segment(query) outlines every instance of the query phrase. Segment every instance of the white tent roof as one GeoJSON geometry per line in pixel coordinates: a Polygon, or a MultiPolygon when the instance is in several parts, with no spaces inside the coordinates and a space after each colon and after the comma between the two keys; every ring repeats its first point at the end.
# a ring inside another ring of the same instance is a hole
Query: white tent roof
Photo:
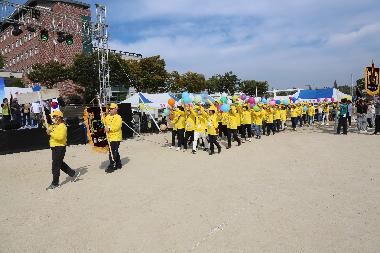
{"type": "MultiPolygon", "coordinates": [[[[166,108],[169,99],[172,98],[168,93],[151,94],[145,93],[140,93],[140,94],[151,102],[152,103],[146,102],[146,106],[157,109],[161,109],[166,108]]],[[[131,103],[132,108],[133,107],[138,107],[140,103],[140,97],[139,93],[137,93],[132,96],[128,98],[121,102],[122,103],[131,103]]]]}

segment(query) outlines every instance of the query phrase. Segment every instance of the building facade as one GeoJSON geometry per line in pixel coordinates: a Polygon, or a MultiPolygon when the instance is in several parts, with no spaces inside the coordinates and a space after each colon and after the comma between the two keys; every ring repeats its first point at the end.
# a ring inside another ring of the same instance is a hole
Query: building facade
{"type": "Polygon", "coordinates": [[[25,73],[29,72],[34,64],[38,63],[43,64],[54,60],[68,65],[72,64],[75,55],[80,54],[92,45],[90,36],[83,36],[82,28],[85,20],[91,20],[90,5],[74,1],[62,1],[50,0],[46,1],[36,0],[29,0],[25,5],[41,10],[37,13],[34,11],[24,11],[18,8],[9,18],[12,20],[20,20],[19,26],[14,23],[5,21],[1,24],[0,37],[0,52],[5,59],[5,70],[25,73]],[[72,44],[68,44],[66,40],[58,42],[60,34],[63,39],[71,38],[72,44]],[[41,38],[47,35],[46,40],[41,38]],[[65,33],[59,34],[60,30],[65,33]],[[23,32],[14,31],[18,29],[23,32]]]}

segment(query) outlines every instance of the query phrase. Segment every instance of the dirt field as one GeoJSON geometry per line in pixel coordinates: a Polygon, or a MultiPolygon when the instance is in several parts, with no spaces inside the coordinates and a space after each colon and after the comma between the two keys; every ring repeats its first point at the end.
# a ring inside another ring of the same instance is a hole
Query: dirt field
{"type": "Polygon", "coordinates": [[[177,152],[161,145],[164,141],[163,135],[146,136],[144,140],[128,140],[123,142],[120,149],[124,168],[111,174],[105,174],[104,170],[107,165],[107,155],[92,152],[90,146],[73,146],[68,148],[65,161],[72,167],[83,172],[80,181],[73,183],[61,173],[61,187],[51,192],[44,191],[51,181],[51,150],[0,156],[0,252],[189,252],[343,252],[380,252],[380,167],[379,163],[380,137],[354,133],[344,136],[333,135],[329,131],[313,128],[266,137],[228,150],[224,149],[220,155],[209,156],[205,151],[196,154],[177,152]]]}

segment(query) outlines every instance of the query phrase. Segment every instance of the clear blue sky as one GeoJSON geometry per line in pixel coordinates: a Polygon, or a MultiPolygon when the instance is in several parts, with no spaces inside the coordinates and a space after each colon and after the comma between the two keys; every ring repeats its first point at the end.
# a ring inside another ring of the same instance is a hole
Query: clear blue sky
{"type": "Polygon", "coordinates": [[[355,79],[362,77],[364,65],[369,65],[372,59],[380,66],[380,0],[252,0],[154,0],[120,0],[100,1],[90,0],[85,2],[90,3],[94,12],[94,2],[100,2],[107,5],[110,28],[110,46],[115,49],[141,53],[145,56],[159,55],[166,60],[168,70],[177,70],[181,72],[192,71],[203,73],[208,77],[217,73],[223,73],[231,70],[243,79],[269,80],[270,86],[275,88],[298,87],[303,88],[306,83],[319,86],[332,85],[335,79],[340,84],[350,83],[350,74],[353,73],[355,79]]]}

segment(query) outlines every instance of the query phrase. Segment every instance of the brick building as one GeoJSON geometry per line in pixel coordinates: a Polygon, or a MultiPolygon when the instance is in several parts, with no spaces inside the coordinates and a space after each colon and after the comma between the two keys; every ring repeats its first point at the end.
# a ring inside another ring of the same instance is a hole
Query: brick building
{"type": "Polygon", "coordinates": [[[36,8],[41,11],[37,16],[30,11],[16,10],[9,18],[22,21],[19,29],[23,32],[16,36],[11,34],[15,28],[13,24],[9,22],[2,22],[0,32],[0,52],[5,59],[5,70],[25,73],[29,71],[35,63],[46,63],[53,60],[69,65],[73,62],[75,55],[79,54],[91,47],[91,43],[90,36],[82,36],[82,27],[85,20],[91,20],[90,5],[70,0],[28,0],[25,5],[36,8]],[[69,45],[64,41],[60,43],[57,41],[58,35],[58,31],[63,31],[68,35],[72,36],[73,44],[69,45]],[[48,40],[44,42],[41,38],[41,31],[47,30],[48,36],[48,40]],[[35,29],[35,32],[28,31],[26,23],[29,23],[31,27],[35,29]],[[54,29],[52,23],[56,26],[54,29]]]}

